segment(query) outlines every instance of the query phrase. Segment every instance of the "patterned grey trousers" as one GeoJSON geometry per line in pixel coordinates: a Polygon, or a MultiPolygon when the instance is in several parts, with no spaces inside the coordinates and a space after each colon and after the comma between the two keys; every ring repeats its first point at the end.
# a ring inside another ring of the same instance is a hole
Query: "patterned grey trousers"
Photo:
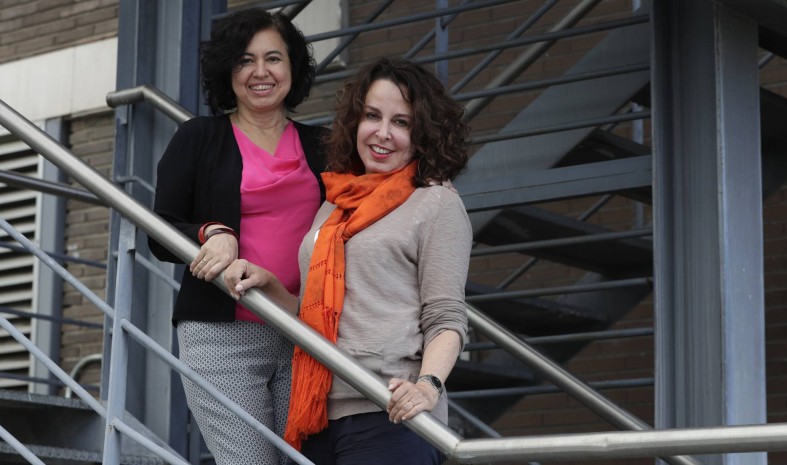
{"type": "MultiPolygon", "coordinates": [[[[259,421],[281,437],[285,429],[290,395],[292,343],[268,325],[242,321],[219,323],[180,321],[177,327],[181,361],[193,369],[259,421]]],[[[184,386],[188,406],[193,414],[208,447],[214,456],[217,465],[272,465],[290,463],[288,458],[246,423],[185,377],[181,377],[184,386]]]]}

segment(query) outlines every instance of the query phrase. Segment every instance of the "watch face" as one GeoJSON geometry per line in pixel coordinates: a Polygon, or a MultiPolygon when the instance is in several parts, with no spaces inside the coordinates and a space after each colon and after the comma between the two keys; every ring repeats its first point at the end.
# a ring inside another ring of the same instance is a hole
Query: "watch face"
{"type": "Polygon", "coordinates": [[[442,383],[440,380],[440,379],[435,376],[431,376],[431,381],[438,390],[442,390],[442,383]]]}

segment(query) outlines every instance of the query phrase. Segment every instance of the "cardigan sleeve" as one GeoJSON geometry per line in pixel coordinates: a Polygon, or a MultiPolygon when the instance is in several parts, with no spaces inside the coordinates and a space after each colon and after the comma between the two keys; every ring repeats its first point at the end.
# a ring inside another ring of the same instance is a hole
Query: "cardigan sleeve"
{"type": "Polygon", "coordinates": [[[468,271],[470,251],[472,243],[472,229],[464,206],[456,193],[444,187],[433,187],[429,189],[439,189],[441,204],[432,220],[426,224],[423,236],[419,244],[418,261],[418,270],[422,308],[421,325],[424,336],[424,348],[436,336],[446,330],[452,330],[458,333],[462,342],[467,331],[467,313],[464,298],[464,292],[468,271]]]}
{"type": "MultiPolygon", "coordinates": [[[[194,223],[191,219],[194,208],[195,195],[195,186],[200,153],[203,149],[201,137],[201,131],[197,120],[193,119],[183,124],[172,137],[157,167],[157,178],[154,205],[154,211],[164,219],[193,240],[198,243],[198,233],[201,223],[194,223]]],[[[179,258],[154,240],[149,238],[148,243],[153,254],[160,260],[178,263],[182,262],[179,258]]]]}

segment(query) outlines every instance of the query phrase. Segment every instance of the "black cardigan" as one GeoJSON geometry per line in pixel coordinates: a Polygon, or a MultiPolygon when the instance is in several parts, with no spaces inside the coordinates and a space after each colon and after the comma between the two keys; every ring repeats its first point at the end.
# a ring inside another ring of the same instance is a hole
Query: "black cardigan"
{"type": "MultiPolygon", "coordinates": [[[[205,222],[215,221],[227,225],[240,234],[240,187],[242,172],[242,159],[228,115],[208,117],[197,117],[184,123],[173,136],[158,165],[158,178],[154,206],[154,211],[198,244],[198,231],[205,222]]],[[[235,301],[213,284],[194,278],[186,267],[182,278],[181,287],[173,310],[173,322],[181,320],[214,321],[235,321],[235,301]]],[[[321,196],[320,203],[324,200],[325,190],[320,175],[324,168],[324,152],[321,139],[328,129],[309,126],[294,122],[310,168],[319,183],[321,196]]],[[[148,243],[152,252],[159,260],[177,263],[183,263],[180,259],[149,237],[148,243]]]]}

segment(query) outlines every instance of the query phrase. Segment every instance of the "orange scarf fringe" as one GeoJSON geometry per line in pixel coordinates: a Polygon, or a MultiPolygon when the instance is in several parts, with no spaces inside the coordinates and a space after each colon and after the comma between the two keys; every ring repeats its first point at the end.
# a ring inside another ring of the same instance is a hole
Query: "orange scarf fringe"
{"type": "MultiPolygon", "coordinates": [[[[354,235],[377,221],[406,201],[415,189],[412,180],[416,173],[416,162],[412,162],[397,172],[358,175],[323,172],[322,176],[326,189],[326,199],[337,206],[322,226],[314,247],[300,310],[300,319],[335,344],[345,291],[345,266],[344,243],[354,235]]],[[[328,424],[327,405],[327,396],[331,386],[332,376],[330,371],[296,345],[293,358],[292,384],[287,425],[284,438],[290,445],[299,450],[304,439],[326,428],[328,424]]]]}

